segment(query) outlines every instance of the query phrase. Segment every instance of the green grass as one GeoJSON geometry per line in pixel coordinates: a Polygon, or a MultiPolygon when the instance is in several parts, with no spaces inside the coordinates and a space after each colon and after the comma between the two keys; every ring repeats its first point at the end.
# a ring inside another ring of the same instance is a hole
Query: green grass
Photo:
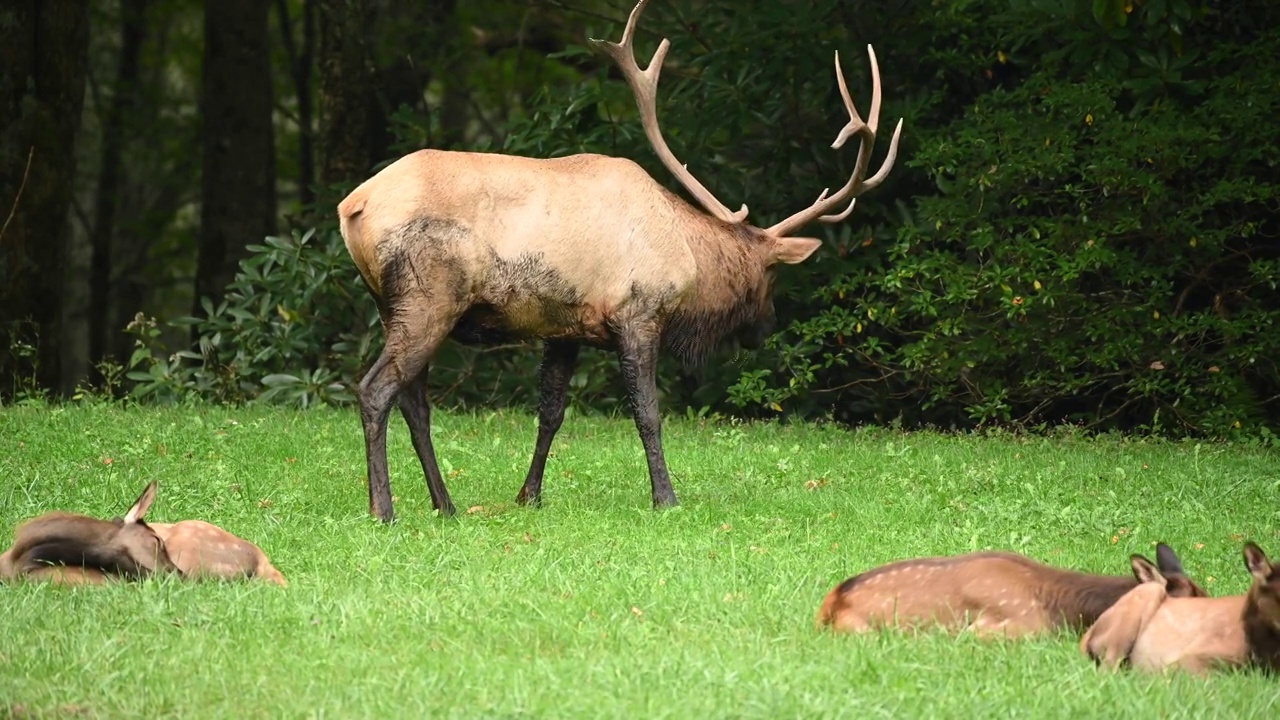
{"type": "Polygon", "coordinates": [[[184,584],[170,580],[73,590],[28,584],[0,588],[0,717],[502,717],[677,718],[726,717],[1275,717],[1280,685],[1256,673],[1230,673],[1206,680],[1099,672],[1067,635],[1027,642],[987,642],[938,634],[837,636],[814,631],[813,615],[825,592],[848,575],[902,557],[1007,547],[1061,565],[1122,575],[1130,552],[1152,553],[1157,539],[1174,544],[1189,571],[1214,594],[1240,593],[1248,586],[1239,551],[1245,537],[1280,556],[1280,459],[1274,451],[1236,446],[1104,439],[987,437],[844,430],[832,427],[666,422],[665,442],[682,508],[651,512],[643,455],[631,421],[570,417],[554,449],[541,511],[513,505],[531,450],[536,422],[526,414],[435,415],[435,438],[455,502],[473,511],[449,521],[435,517],[402,421],[392,421],[390,459],[399,522],[384,527],[367,516],[363,448],[357,412],[73,407],[0,409],[0,531],[8,535],[19,520],[56,508],[110,516],[122,512],[151,478],[161,482],[152,520],[205,518],[260,544],[292,583],[287,589],[261,584],[184,584]]]}

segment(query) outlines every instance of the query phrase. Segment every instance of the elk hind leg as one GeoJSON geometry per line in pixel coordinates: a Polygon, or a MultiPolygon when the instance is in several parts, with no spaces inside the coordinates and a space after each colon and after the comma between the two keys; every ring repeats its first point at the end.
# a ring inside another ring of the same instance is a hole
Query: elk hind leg
{"type": "MultiPolygon", "coordinates": [[[[362,380],[359,387],[360,409],[366,443],[370,512],[384,522],[391,522],[394,518],[386,449],[386,433],[391,406],[408,386],[418,378],[451,328],[452,322],[446,325],[431,322],[438,314],[418,312],[393,315],[385,323],[387,337],[383,351],[362,380]]],[[[438,475],[433,456],[429,455],[433,471],[438,475]]]]}
{"type": "Polygon", "coordinates": [[[568,385],[576,365],[580,345],[576,342],[551,340],[545,343],[540,374],[539,424],[534,452],[528,473],[516,500],[520,504],[537,506],[541,505],[541,493],[546,461],[552,442],[564,419],[568,385]]]}

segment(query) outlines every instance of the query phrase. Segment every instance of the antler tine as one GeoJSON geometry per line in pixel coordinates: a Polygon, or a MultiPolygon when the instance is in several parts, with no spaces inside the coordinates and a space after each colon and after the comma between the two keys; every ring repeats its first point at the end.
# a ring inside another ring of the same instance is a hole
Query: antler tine
{"type": "Polygon", "coordinates": [[[840,222],[847,218],[852,212],[856,204],[857,199],[855,196],[850,202],[848,206],[843,212],[836,214],[819,216],[818,221],[826,223],[833,223],[840,222]]]}
{"type": "Polygon", "coordinates": [[[862,183],[862,190],[869,190],[879,185],[887,176],[892,169],[895,161],[898,150],[898,144],[904,121],[900,119],[895,129],[887,155],[879,170],[873,176],[862,183]]]}
{"type": "Polygon", "coordinates": [[[634,54],[633,40],[639,17],[649,0],[640,0],[630,14],[619,43],[595,39],[588,39],[592,46],[604,52],[614,60],[633,91],[646,135],[662,163],[703,207],[712,215],[725,222],[739,223],[745,220],[749,210],[745,204],[736,212],[731,211],[716,199],[712,193],[694,177],[669,149],[662,135],[657,121],[656,106],[657,87],[662,66],[670,46],[669,40],[663,38],[645,70],[640,70],[634,54]]]}
{"type": "Polygon", "coordinates": [[[861,131],[865,125],[856,109],[844,78],[837,49],[835,53],[835,66],[838,88],[850,119],[848,123],[841,129],[831,147],[835,149],[841,148],[848,138],[861,131]]]}
{"type": "Polygon", "coordinates": [[[809,207],[768,228],[766,232],[779,237],[784,237],[798,230],[811,221],[838,222],[848,217],[853,210],[858,196],[879,184],[887,177],[896,159],[900,135],[903,125],[902,119],[897,124],[886,159],[876,174],[869,179],[865,178],[876,136],[881,105],[881,84],[877,59],[872,46],[868,45],[873,89],[869,119],[865,122],[857,111],[847,86],[837,52],[835,56],[835,68],[838,88],[850,119],[838,134],[832,148],[839,149],[850,137],[859,136],[860,142],[854,169],[848,181],[840,190],[828,196],[826,191],[809,207]],[[849,199],[849,205],[842,213],[826,214],[849,199]]]}

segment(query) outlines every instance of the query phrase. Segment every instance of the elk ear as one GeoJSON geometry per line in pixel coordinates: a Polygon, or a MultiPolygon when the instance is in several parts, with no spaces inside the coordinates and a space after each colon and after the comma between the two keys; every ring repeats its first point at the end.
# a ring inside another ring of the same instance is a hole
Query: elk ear
{"type": "Polygon", "coordinates": [[[1244,547],[1243,554],[1246,566],[1252,575],[1261,582],[1267,582],[1273,570],[1271,563],[1261,548],[1253,542],[1247,542],[1244,547]]]}
{"type": "Polygon", "coordinates": [[[157,486],[156,481],[152,481],[146,488],[126,514],[123,521],[127,525],[136,523],[142,520],[155,499],[157,486]]]}
{"type": "Polygon", "coordinates": [[[789,237],[783,237],[775,239],[775,261],[787,264],[797,264],[805,260],[820,247],[821,241],[811,238],[789,237]]]}
{"type": "Polygon", "coordinates": [[[1157,582],[1163,585],[1165,580],[1159,569],[1148,560],[1145,556],[1139,554],[1131,555],[1131,565],[1134,576],[1140,583],[1146,583],[1157,582]]]}
{"type": "Polygon", "coordinates": [[[1164,543],[1158,543],[1157,548],[1157,565],[1160,571],[1166,575],[1173,574],[1182,575],[1186,574],[1181,564],[1179,557],[1171,547],[1164,543]]]}

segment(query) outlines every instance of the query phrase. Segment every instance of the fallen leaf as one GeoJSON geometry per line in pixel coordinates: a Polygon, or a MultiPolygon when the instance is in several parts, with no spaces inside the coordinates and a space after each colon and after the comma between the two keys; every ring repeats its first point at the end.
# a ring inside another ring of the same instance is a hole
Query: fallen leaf
{"type": "Polygon", "coordinates": [[[272,500],[268,498],[264,498],[258,502],[258,507],[263,509],[271,507],[273,504],[272,500]]]}
{"type": "Polygon", "coordinates": [[[466,512],[466,514],[474,514],[486,511],[485,510],[485,507],[481,505],[477,505],[475,506],[471,506],[466,512]]]}
{"type": "Polygon", "coordinates": [[[110,457],[104,457],[100,459],[102,463],[109,466],[113,464],[113,459],[110,457]]]}
{"type": "Polygon", "coordinates": [[[637,617],[642,617],[644,614],[642,610],[635,606],[631,606],[631,613],[637,617]]]}
{"type": "Polygon", "coordinates": [[[1119,537],[1113,535],[1111,539],[1111,543],[1113,544],[1117,544],[1119,540],[1119,537]]]}
{"type": "Polygon", "coordinates": [[[1161,370],[1165,369],[1165,365],[1161,361],[1157,360],[1152,362],[1149,366],[1150,369],[1155,370],[1161,370]]]}
{"type": "Polygon", "coordinates": [[[1200,550],[1204,548],[1206,544],[1202,543],[1198,543],[1194,546],[1196,550],[1200,550]]]}

